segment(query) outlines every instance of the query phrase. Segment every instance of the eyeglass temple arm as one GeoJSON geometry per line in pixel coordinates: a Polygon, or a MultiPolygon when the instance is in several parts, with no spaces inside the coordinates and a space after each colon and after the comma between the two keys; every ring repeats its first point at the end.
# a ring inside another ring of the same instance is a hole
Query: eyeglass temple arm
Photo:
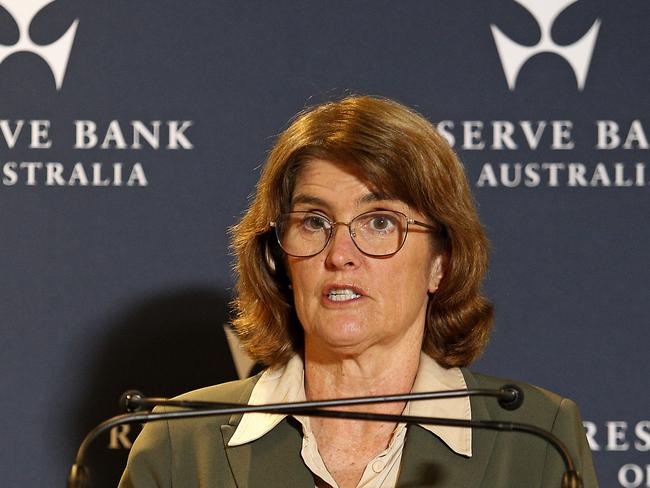
{"type": "Polygon", "coordinates": [[[425,223],[415,220],[411,218],[407,218],[407,221],[409,225],[417,225],[433,230],[438,230],[438,227],[425,223]]]}

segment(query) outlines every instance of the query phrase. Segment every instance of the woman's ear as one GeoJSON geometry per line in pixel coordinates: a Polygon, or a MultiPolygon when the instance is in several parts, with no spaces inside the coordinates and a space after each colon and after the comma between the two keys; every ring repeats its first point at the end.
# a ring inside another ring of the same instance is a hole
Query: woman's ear
{"type": "Polygon", "coordinates": [[[433,294],[438,288],[441,281],[444,276],[446,270],[447,264],[447,257],[446,253],[438,254],[434,257],[429,279],[428,293],[433,294]]]}

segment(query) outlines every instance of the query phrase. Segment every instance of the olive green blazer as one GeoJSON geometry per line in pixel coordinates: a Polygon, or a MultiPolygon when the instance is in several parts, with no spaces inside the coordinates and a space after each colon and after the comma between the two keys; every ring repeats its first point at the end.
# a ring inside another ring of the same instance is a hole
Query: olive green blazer
{"type": "MultiPolygon", "coordinates": [[[[154,422],[147,424],[133,446],[119,488],[314,488],[314,479],[301,458],[302,437],[300,427],[288,417],[270,432],[254,442],[232,447],[226,446],[241,419],[241,415],[154,422]]],[[[403,488],[431,487],[450,488],[498,488],[543,488],[560,487],[564,467],[560,455],[543,440],[529,434],[474,429],[472,437],[472,457],[468,458],[455,453],[435,435],[416,425],[408,426],[397,486],[403,488]]],[[[566,444],[572,455],[586,488],[598,488],[591,455],[577,407],[572,401],[536,387],[519,383],[524,391],[524,405],[512,413],[501,409],[495,399],[471,397],[472,419],[493,420],[530,423],[552,432],[566,444]]],[[[259,376],[247,379],[206,388],[183,395],[181,399],[246,403],[259,376]]],[[[462,369],[468,388],[500,388],[505,381],[476,374],[462,369]]]]}

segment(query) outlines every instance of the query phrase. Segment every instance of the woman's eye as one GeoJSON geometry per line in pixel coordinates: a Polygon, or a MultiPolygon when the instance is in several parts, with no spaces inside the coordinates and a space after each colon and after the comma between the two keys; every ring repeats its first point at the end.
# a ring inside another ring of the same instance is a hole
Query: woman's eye
{"type": "Polygon", "coordinates": [[[383,215],[378,215],[372,217],[369,223],[372,230],[377,231],[382,231],[386,232],[394,229],[396,225],[395,220],[391,216],[383,215]]]}
{"type": "Polygon", "coordinates": [[[303,227],[308,230],[312,231],[316,231],[324,229],[327,227],[327,221],[325,218],[313,215],[303,218],[303,227]]]}

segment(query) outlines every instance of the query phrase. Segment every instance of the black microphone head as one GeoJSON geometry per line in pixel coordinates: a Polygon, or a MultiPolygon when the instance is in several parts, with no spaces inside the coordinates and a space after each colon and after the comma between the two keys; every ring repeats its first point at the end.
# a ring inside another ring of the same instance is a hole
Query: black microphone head
{"type": "Polygon", "coordinates": [[[119,401],[119,405],[121,410],[128,413],[131,413],[142,409],[142,406],[134,402],[134,400],[141,400],[144,398],[144,394],[137,390],[128,390],[121,395],[119,401]]]}
{"type": "Polygon", "coordinates": [[[498,400],[500,406],[507,410],[515,410],[519,408],[522,404],[524,400],[524,394],[522,390],[518,385],[509,384],[504,386],[500,389],[501,395],[498,400]]]}

